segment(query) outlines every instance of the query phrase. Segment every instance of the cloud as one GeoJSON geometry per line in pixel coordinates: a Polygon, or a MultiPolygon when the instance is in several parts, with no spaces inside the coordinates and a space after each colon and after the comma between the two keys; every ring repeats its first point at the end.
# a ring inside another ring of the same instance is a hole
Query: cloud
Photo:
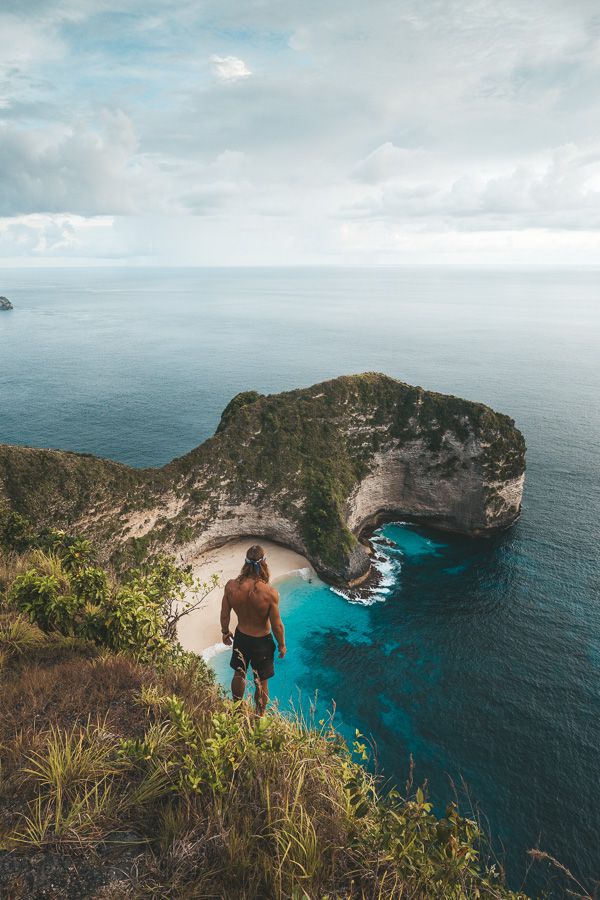
{"type": "Polygon", "coordinates": [[[43,57],[49,62],[54,62],[64,54],[65,46],[59,35],[52,31],[48,31],[39,20],[25,20],[17,16],[0,11],[0,72],[14,71],[33,65],[43,57]]]}
{"type": "Polygon", "coordinates": [[[300,4],[287,0],[209,0],[205,2],[158,0],[5,0],[0,11],[0,212],[12,225],[3,226],[4,244],[21,258],[129,257],[159,262],[392,261],[410,254],[409,245],[441,258],[468,243],[492,254],[492,243],[510,259],[514,246],[542,248],[544,232],[554,254],[559,239],[588,253],[591,233],[600,229],[598,172],[600,121],[600,20],[593,0],[507,0],[502,5],[490,0],[381,0],[367,9],[362,0],[332,0],[325,4],[300,4]]]}
{"type": "Polygon", "coordinates": [[[112,220],[108,218],[91,219],[78,216],[64,215],[47,215],[33,214],[0,219],[0,257],[50,257],[54,256],[75,257],[90,250],[90,237],[95,245],[101,232],[105,234],[112,226],[112,220]]]}
{"type": "Polygon", "coordinates": [[[235,207],[242,199],[246,199],[254,192],[251,183],[241,183],[233,181],[218,181],[197,185],[181,197],[181,203],[196,215],[212,214],[223,211],[228,207],[235,207]]]}
{"type": "Polygon", "coordinates": [[[93,125],[80,121],[67,126],[62,124],[40,126],[36,128],[19,126],[13,122],[0,124],[0,216],[40,212],[62,212],[93,216],[105,214],[126,214],[134,212],[144,205],[148,190],[157,176],[150,165],[137,155],[138,143],[132,121],[119,109],[99,112],[93,125]]]}
{"type": "Polygon", "coordinates": [[[210,60],[212,70],[219,80],[226,82],[233,82],[245,79],[252,75],[251,71],[243,60],[235,56],[227,56],[223,57],[216,55],[211,55],[210,60]]]}
{"type": "Polygon", "coordinates": [[[377,168],[380,182],[375,192],[366,193],[345,210],[346,217],[388,221],[404,227],[443,231],[453,230],[499,230],[554,229],[577,230],[600,229],[600,150],[581,152],[574,144],[554,149],[549,157],[534,164],[521,164],[507,171],[488,174],[466,171],[444,182],[410,180],[400,168],[387,169],[387,180],[377,168]]]}
{"type": "Polygon", "coordinates": [[[431,155],[422,149],[404,148],[395,146],[392,142],[388,141],[378,147],[363,160],[356,164],[351,173],[351,177],[357,181],[369,184],[375,184],[399,177],[405,176],[418,169],[422,170],[425,165],[431,165],[431,155]]]}

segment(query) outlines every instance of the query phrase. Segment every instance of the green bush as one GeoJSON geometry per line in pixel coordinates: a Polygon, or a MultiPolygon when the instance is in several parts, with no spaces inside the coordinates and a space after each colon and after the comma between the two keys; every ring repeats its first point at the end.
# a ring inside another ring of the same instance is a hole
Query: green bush
{"type": "Polygon", "coordinates": [[[62,570],[62,577],[43,571],[39,562],[37,567],[31,568],[15,579],[8,593],[8,603],[45,631],[57,631],[64,635],[81,637],[117,651],[125,650],[141,657],[148,657],[168,651],[174,641],[170,639],[170,624],[167,617],[169,605],[157,591],[157,584],[162,583],[161,575],[150,572],[146,584],[143,577],[110,592],[106,572],[97,568],[83,568],[70,572],[62,570]]]}
{"type": "Polygon", "coordinates": [[[27,614],[30,620],[46,631],[57,631],[68,636],[77,632],[75,618],[80,605],[79,599],[69,591],[61,590],[61,583],[56,575],[43,573],[35,569],[31,569],[15,579],[8,593],[9,604],[15,607],[21,612],[27,614]]]}
{"type": "Polygon", "coordinates": [[[5,550],[21,553],[35,546],[36,546],[37,534],[29,520],[19,514],[4,507],[0,507],[0,547],[5,550]]]}
{"type": "Polygon", "coordinates": [[[200,605],[209,591],[217,585],[216,577],[208,584],[198,584],[188,570],[181,569],[170,558],[163,556],[129,572],[125,583],[114,585],[105,570],[95,564],[95,552],[90,542],[56,530],[35,531],[24,518],[10,515],[12,533],[24,541],[26,536],[30,547],[45,548],[31,550],[25,558],[31,565],[14,579],[7,592],[8,605],[23,614],[45,631],[86,639],[115,651],[126,651],[140,659],[155,658],[162,655],[177,658],[181,652],[177,639],[177,624],[180,618],[200,605]],[[187,592],[191,592],[192,600],[185,599],[187,592]]]}
{"type": "Polygon", "coordinates": [[[109,601],[105,620],[109,646],[115,650],[124,650],[140,655],[151,655],[167,650],[169,645],[165,633],[165,620],[160,602],[153,600],[141,587],[125,586],[109,601]]]}
{"type": "Polygon", "coordinates": [[[74,571],[71,576],[71,583],[75,594],[79,598],[95,604],[103,604],[107,600],[109,592],[109,587],[107,573],[102,569],[95,567],[85,567],[74,571]]]}
{"type": "Polygon", "coordinates": [[[76,572],[85,567],[89,567],[95,560],[95,554],[90,541],[77,537],[68,536],[64,532],[51,530],[47,535],[46,540],[49,548],[56,551],[59,554],[65,569],[70,572],[76,572]]]}

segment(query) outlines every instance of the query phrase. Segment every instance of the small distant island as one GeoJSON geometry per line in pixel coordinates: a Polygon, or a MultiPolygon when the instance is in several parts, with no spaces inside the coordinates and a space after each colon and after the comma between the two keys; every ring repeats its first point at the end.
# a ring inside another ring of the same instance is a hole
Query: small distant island
{"type": "Polygon", "coordinates": [[[13,305],[9,299],[3,296],[0,296],[0,310],[10,310],[14,309],[13,305]]]}

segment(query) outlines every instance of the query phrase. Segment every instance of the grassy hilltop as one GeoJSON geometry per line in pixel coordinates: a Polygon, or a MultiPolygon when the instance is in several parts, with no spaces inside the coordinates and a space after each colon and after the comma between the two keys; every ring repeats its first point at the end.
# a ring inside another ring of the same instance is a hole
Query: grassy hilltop
{"type": "Polygon", "coordinates": [[[224,697],[201,660],[180,650],[173,626],[182,586],[190,586],[190,576],[165,558],[116,576],[99,566],[89,542],[50,528],[41,529],[5,507],[0,514],[0,688],[2,692],[0,794],[0,895],[15,900],[45,898],[220,898],[224,900],[348,898],[482,898],[525,900],[524,895],[510,892],[486,855],[477,824],[451,804],[440,819],[422,789],[386,790],[364,765],[368,752],[362,735],[348,748],[329,722],[310,724],[273,712],[258,721],[246,705],[236,708],[224,697]]]}

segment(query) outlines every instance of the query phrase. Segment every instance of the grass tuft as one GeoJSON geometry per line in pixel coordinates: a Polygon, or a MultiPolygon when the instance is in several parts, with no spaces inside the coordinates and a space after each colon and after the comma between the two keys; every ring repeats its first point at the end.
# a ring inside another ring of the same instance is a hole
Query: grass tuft
{"type": "Polygon", "coordinates": [[[45,643],[47,639],[45,635],[38,626],[32,623],[23,616],[11,617],[6,615],[0,618],[0,652],[6,662],[12,656],[23,655],[45,643]]]}

